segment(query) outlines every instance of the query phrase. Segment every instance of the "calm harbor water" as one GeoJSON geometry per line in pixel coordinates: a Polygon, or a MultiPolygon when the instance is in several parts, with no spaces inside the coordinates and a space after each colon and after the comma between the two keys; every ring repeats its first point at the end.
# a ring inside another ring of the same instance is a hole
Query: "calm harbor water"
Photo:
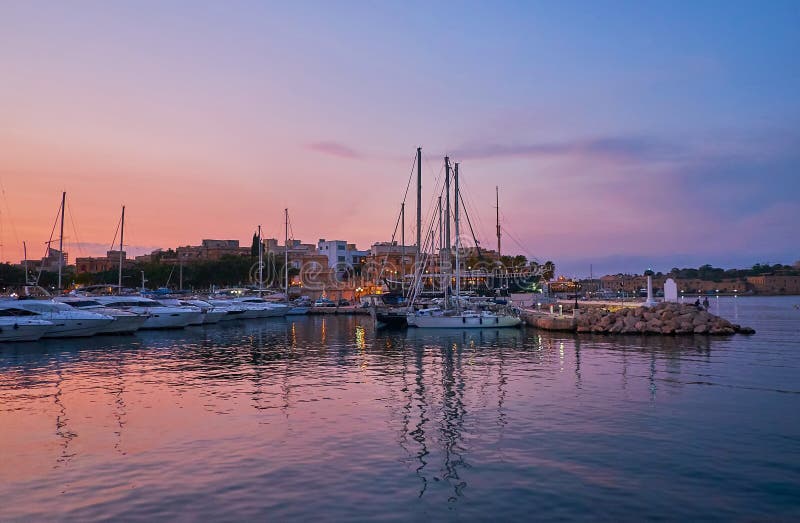
{"type": "Polygon", "coordinates": [[[573,335],[522,330],[375,332],[365,317],[309,317],[256,321],[127,336],[0,345],[0,520],[247,520],[421,520],[596,519],[739,520],[800,518],[800,314],[798,297],[719,299],[719,313],[757,330],[757,335],[720,338],[573,335]]]}

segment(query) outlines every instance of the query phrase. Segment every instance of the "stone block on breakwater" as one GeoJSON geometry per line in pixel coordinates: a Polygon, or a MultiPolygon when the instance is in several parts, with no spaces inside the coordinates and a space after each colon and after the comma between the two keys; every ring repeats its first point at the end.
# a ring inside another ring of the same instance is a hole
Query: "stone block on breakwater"
{"type": "Polygon", "coordinates": [[[653,307],[621,308],[616,310],[594,307],[579,309],[574,317],[556,316],[530,311],[523,316],[527,324],[547,330],[569,330],[581,333],[598,333],[602,334],[619,333],[623,334],[678,335],[692,334],[729,335],[736,333],[751,334],[756,333],[753,329],[734,324],[725,319],[691,305],[675,303],[661,303],[653,307]]]}

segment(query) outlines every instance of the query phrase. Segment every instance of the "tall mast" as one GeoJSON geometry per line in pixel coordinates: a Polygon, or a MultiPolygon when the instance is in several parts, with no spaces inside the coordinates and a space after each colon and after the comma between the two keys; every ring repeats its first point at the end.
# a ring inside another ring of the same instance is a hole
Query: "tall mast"
{"type": "Polygon", "coordinates": [[[451,271],[450,264],[450,170],[449,157],[445,156],[445,191],[446,195],[445,210],[445,245],[443,251],[444,257],[445,271],[447,275],[446,282],[444,289],[444,302],[445,308],[448,308],[448,297],[450,285],[450,275],[451,271]]]}
{"type": "Polygon", "coordinates": [[[416,241],[417,257],[420,257],[422,248],[421,239],[422,217],[422,213],[421,209],[422,205],[422,164],[421,166],[422,158],[421,147],[417,147],[417,194],[416,237],[416,241]]]}
{"type": "Polygon", "coordinates": [[[501,230],[499,218],[499,188],[500,187],[496,186],[496,225],[497,243],[498,261],[501,255],[501,230]]]}
{"type": "Polygon", "coordinates": [[[438,198],[437,210],[438,212],[438,223],[439,231],[438,246],[441,251],[443,240],[443,235],[442,212],[442,198],[440,195],[438,198]]]}
{"type": "Polygon", "coordinates": [[[285,208],[285,258],[284,262],[285,282],[285,292],[287,303],[289,300],[289,276],[288,269],[289,271],[288,260],[288,252],[289,248],[288,243],[288,208],[285,208]]]}
{"type": "Polygon", "coordinates": [[[445,191],[446,195],[445,208],[445,248],[449,252],[451,244],[450,241],[450,218],[451,214],[450,203],[450,168],[449,157],[445,157],[445,191]]]}
{"type": "Polygon", "coordinates": [[[259,297],[263,291],[263,244],[261,238],[261,225],[259,225],[258,228],[259,257],[259,297]]]}
{"type": "Polygon", "coordinates": [[[461,277],[460,270],[460,262],[459,251],[460,247],[459,214],[459,201],[460,197],[459,188],[459,163],[455,163],[454,176],[454,197],[455,201],[454,212],[455,236],[455,262],[456,286],[455,293],[457,310],[460,310],[460,281],[461,277]]]}
{"type": "Polygon", "coordinates": [[[401,291],[404,297],[405,295],[405,214],[404,210],[405,206],[405,201],[401,205],[401,263],[400,261],[401,269],[401,291]]]}
{"type": "Polygon", "coordinates": [[[118,294],[121,294],[122,286],[123,259],[123,247],[124,227],[125,211],[125,207],[123,204],[122,208],[121,219],[121,227],[120,238],[119,251],[120,249],[119,258],[118,281],[118,294]]]}
{"type": "Polygon", "coordinates": [[[66,192],[62,192],[61,213],[60,233],[59,242],[59,253],[58,276],[58,290],[60,291],[62,288],[62,271],[64,259],[63,250],[64,219],[65,204],[66,192]]]}
{"type": "MultiPolygon", "coordinates": [[[[442,272],[442,251],[443,235],[442,212],[442,199],[440,195],[438,198],[438,204],[437,208],[438,212],[438,224],[439,230],[438,245],[439,263],[440,277],[442,272]]],[[[443,288],[444,284],[444,280],[442,279],[441,283],[443,288]]],[[[430,244],[433,245],[433,239],[430,244]]]]}
{"type": "Polygon", "coordinates": [[[27,250],[26,243],[24,240],[23,242],[24,261],[25,281],[24,283],[27,287],[28,283],[28,265],[27,250]]]}

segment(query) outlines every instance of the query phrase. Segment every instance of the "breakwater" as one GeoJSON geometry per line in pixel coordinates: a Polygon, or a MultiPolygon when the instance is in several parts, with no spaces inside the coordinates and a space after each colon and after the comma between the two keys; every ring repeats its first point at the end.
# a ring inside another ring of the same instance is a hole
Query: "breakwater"
{"type": "Polygon", "coordinates": [[[731,322],[693,305],[674,303],[660,303],[652,307],[635,306],[631,307],[610,307],[588,306],[578,309],[568,316],[533,310],[524,310],[522,316],[527,325],[545,330],[568,331],[583,333],[618,334],[677,335],[702,334],[709,335],[755,334],[755,330],[731,322]]]}

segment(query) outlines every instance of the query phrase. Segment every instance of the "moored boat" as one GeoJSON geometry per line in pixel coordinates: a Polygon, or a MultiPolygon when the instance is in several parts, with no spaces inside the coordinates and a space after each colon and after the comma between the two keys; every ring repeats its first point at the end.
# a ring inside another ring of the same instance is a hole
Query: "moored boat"
{"type": "Polygon", "coordinates": [[[0,342],[36,341],[42,337],[54,324],[50,321],[41,319],[37,313],[16,308],[12,306],[0,305],[0,342]]]}
{"type": "Polygon", "coordinates": [[[202,312],[195,307],[175,306],[164,305],[154,300],[138,296],[103,296],[94,298],[100,303],[108,307],[134,312],[140,314],[149,314],[141,329],[157,329],[182,328],[197,320],[198,317],[202,317],[202,312]]]}
{"type": "Polygon", "coordinates": [[[69,296],[64,297],[55,297],[54,301],[66,304],[78,309],[91,311],[113,317],[114,321],[98,330],[96,334],[132,334],[143,326],[149,315],[137,313],[129,311],[107,307],[91,297],[69,296]]]}
{"type": "Polygon", "coordinates": [[[111,324],[115,319],[110,316],[77,309],[69,305],[48,300],[16,300],[2,304],[35,313],[39,319],[51,322],[52,326],[44,333],[43,337],[48,338],[79,337],[96,335],[101,329],[111,324]]]}

